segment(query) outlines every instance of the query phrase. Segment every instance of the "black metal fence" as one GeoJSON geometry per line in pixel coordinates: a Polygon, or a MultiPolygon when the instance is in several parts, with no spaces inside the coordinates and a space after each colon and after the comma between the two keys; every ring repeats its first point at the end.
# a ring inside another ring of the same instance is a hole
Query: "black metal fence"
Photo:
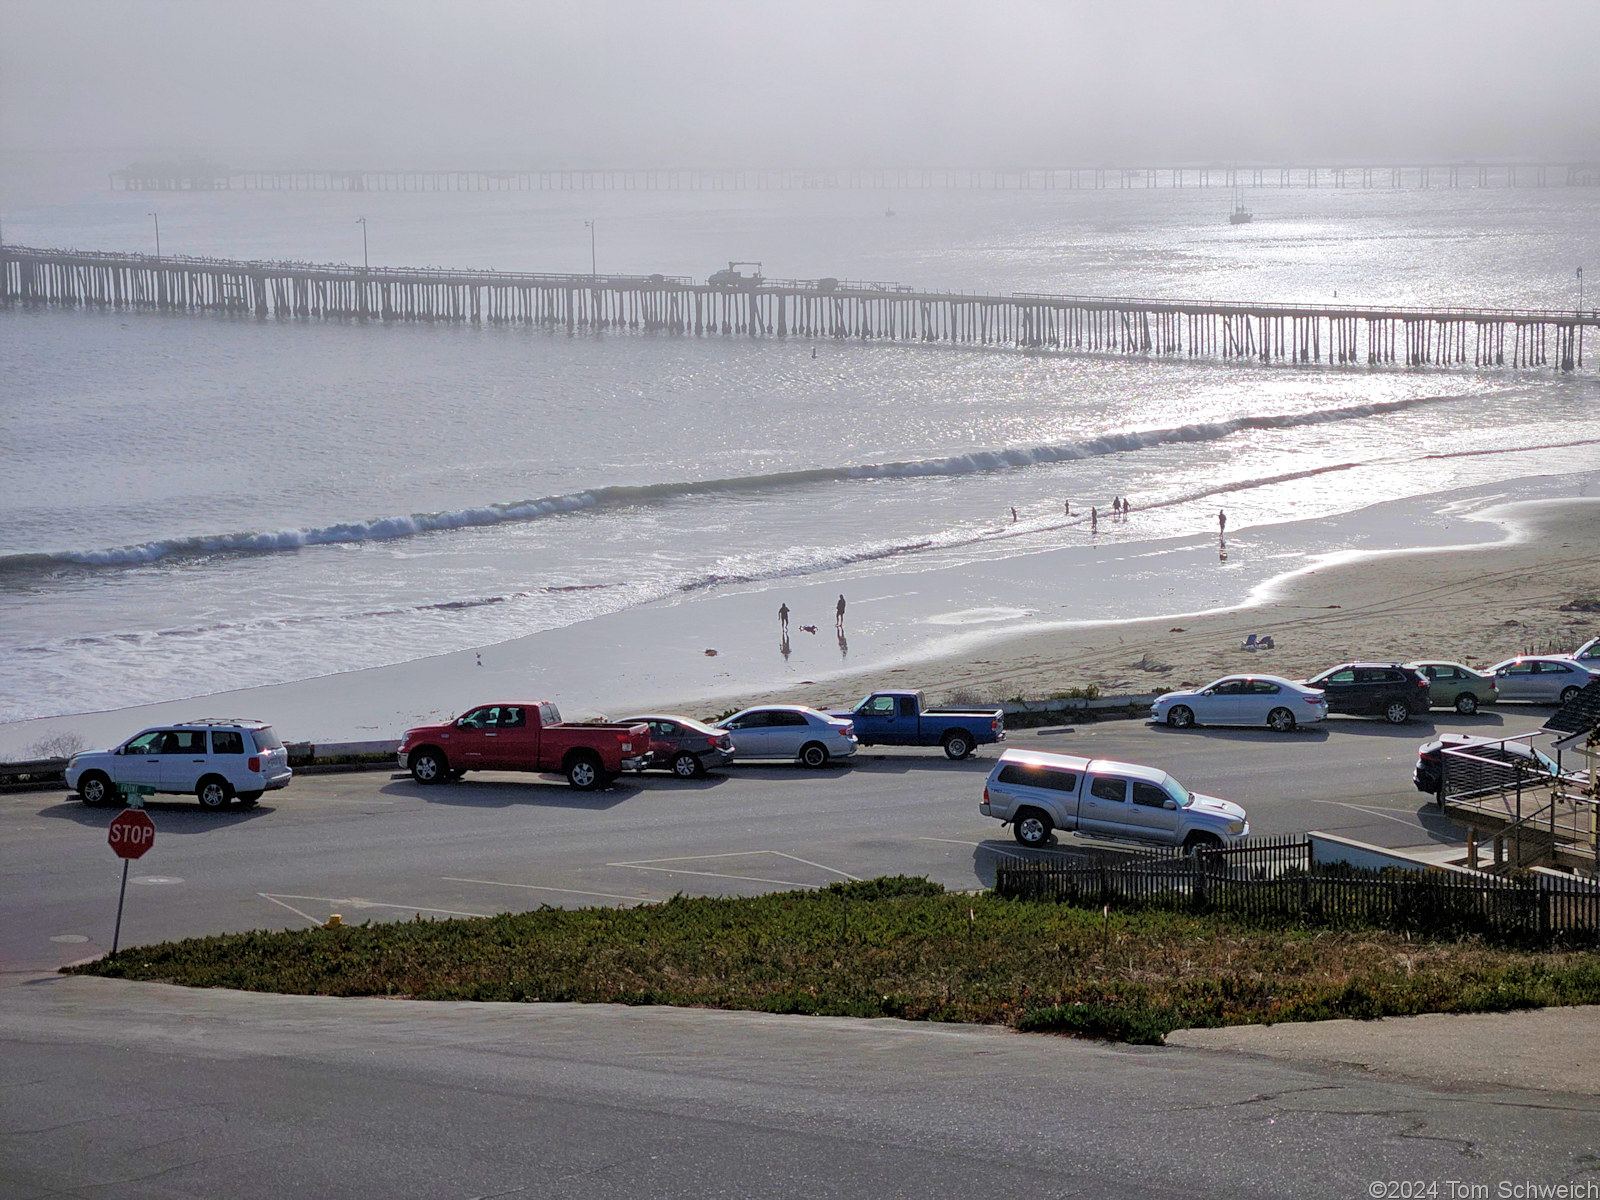
{"type": "Polygon", "coordinates": [[[1195,911],[1226,912],[1256,919],[1345,926],[1374,926],[1437,936],[1481,936],[1517,942],[1600,943],[1600,887],[1582,879],[1545,875],[1523,880],[1431,870],[1386,869],[1380,872],[1313,863],[1309,837],[1258,839],[1199,854],[1163,851],[1098,861],[1003,858],[996,866],[994,891],[1004,897],[1120,907],[1184,907],[1195,911]]]}

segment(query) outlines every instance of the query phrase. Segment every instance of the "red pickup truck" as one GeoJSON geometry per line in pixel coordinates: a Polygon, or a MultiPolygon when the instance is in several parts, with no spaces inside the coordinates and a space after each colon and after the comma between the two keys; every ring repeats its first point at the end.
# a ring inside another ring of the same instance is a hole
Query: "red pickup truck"
{"type": "Polygon", "coordinates": [[[591,790],[614,780],[622,771],[642,771],[649,756],[649,728],[647,724],[564,724],[554,703],[543,701],[508,701],[474,707],[449,723],[408,729],[398,748],[399,763],[418,783],[431,784],[461,777],[467,770],[500,770],[562,773],[574,789],[591,790]]]}

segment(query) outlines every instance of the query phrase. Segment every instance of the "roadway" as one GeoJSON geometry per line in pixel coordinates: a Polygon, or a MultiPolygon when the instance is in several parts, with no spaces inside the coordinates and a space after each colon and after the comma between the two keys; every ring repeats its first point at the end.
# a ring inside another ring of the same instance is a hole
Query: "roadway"
{"type": "MultiPolygon", "coordinates": [[[[539,907],[634,903],[686,894],[748,894],[888,874],[925,875],[954,890],[989,883],[995,852],[1026,853],[976,808],[995,754],[988,749],[967,762],[951,763],[936,751],[867,750],[853,764],[812,772],[786,765],[744,766],[688,782],[655,771],[597,793],[579,793],[553,778],[488,773],[426,788],[397,773],[307,775],[252,808],[209,814],[190,799],[156,798],[147,806],[159,830],[155,847],[131,868],[122,944],[251,929],[310,926],[336,912],[348,921],[486,914],[539,907]]],[[[1016,730],[1007,744],[1147,763],[1166,768],[1190,787],[1243,802],[1258,836],[1324,830],[1387,846],[1417,845],[1459,836],[1410,784],[1416,747],[1436,731],[1519,732],[1543,721],[1543,709],[1390,725],[1337,717],[1324,728],[1281,735],[1249,730],[1170,730],[1119,720],[1054,731],[1016,730]]],[[[0,796],[0,960],[11,970],[54,967],[109,950],[120,865],[104,842],[111,811],[87,808],[66,792],[0,796]]],[[[1090,844],[1065,836],[1054,853],[1090,844]]]]}
{"type": "MultiPolygon", "coordinates": [[[[1442,1079],[1190,1046],[1127,1048],[976,1027],[606,1006],[430,1004],[253,995],[51,975],[41,969],[103,952],[109,939],[119,869],[103,838],[110,815],[57,792],[0,797],[0,1195],[13,1196],[851,1196],[1356,1197],[1381,1180],[1435,1180],[1447,1196],[1447,1181],[1556,1183],[1593,1177],[1597,1089],[1544,1090],[1530,1071],[1442,1079]]],[[[898,872],[925,874],[955,889],[980,886],[995,852],[1017,849],[975,806],[993,754],[959,765],[925,752],[868,753],[855,765],[814,774],[789,767],[745,767],[695,782],[654,775],[590,795],[541,779],[491,775],[426,789],[390,772],[302,777],[254,809],[212,815],[176,798],[151,804],[159,840],[131,872],[124,944],[249,928],[306,926],[339,911],[348,922],[662,899],[677,892],[736,894],[898,872]]],[[[1415,747],[1436,728],[1339,720],[1319,732],[1161,731],[1126,721],[1015,736],[1012,743],[1162,764],[1190,784],[1244,801],[1261,834],[1323,828],[1394,846],[1447,837],[1408,780],[1415,747]]],[[[1438,728],[1520,731],[1543,719],[1531,713],[1438,722],[1438,728]]],[[[1515,1034],[1482,1033],[1485,1057],[1503,1057],[1515,1034]]]]}

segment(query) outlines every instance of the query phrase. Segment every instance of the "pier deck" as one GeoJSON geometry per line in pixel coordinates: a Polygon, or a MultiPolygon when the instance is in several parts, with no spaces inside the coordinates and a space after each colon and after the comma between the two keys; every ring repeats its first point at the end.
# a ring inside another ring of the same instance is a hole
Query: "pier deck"
{"type": "Polygon", "coordinates": [[[1330,365],[1467,366],[1571,372],[1584,368],[1584,330],[1600,326],[1600,311],[1333,305],[1019,293],[1007,295],[919,291],[901,285],[820,279],[717,285],[677,276],[519,273],[138,255],[11,246],[0,246],[0,306],[106,307],[233,314],[258,318],[509,323],[564,329],[845,339],[991,346],[1021,350],[1330,365]]]}

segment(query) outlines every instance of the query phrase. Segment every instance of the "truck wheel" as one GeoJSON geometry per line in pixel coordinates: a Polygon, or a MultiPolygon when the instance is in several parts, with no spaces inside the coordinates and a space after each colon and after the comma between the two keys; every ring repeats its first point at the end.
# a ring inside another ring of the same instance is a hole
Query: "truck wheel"
{"type": "Polygon", "coordinates": [[[85,774],[80,780],[78,790],[81,801],[88,806],[98,806],[110,800],[115,792],[108,777],[101,772],[93,771],[85,774]]]}
{"type": "Polygon", "coordinates": [[[1195,854],[1222,849],[1222,842],[1216,835],[1202,832],[1193,832],[1188,835],[1183,844],[1184,853],[1195,854]]]}
{"type": "Polygon", "coordinates": [[[1274,731],[1283,733],[1295,731],[1296,721],[1292,712],[1286,708],[1279,707],[1274,709],[1267,716],[1267,726],[1274,731]]]}
{"type": "Polygon", "coordinates": [[[200,804],[208,810],[217,811],[225,809],[234,796],[234,789],[223,777],[212,775],[202,779],[197,786],[196,794],[200,804]]]}
{"type": "Polygon", "coordinates": [[[703,773],[703,767],[699,759],[694,755],[687,752],[681,752],[671,760],[671,768],[674,774],[681,778],[693,778],[703,773]]]}
{"type": "Polygon", "coordinates": [[[1388,702],[1384,711],[1385,719],[1391,724],[1398,725],[1407,723],[1411,716],[1409,705],[1404,700],[1395,699],[1388,702]]]}
{"type": "Polygon", "coordinates": [[[600,764],[593,755],[585,754],[575,757],[568,763],[565,774],[570,785],[575,789],[585,791],[594,790],[600,786],[603,778],[600,764]]]}
{"type": "Polygon", "coordinates": [[[971,737],[963,731],[952,731],[945,736],[943,743],[944,752],[949,759],[957,761],[963,760],[971,754],[974,747],[971,737]]]}
{"type": "Polygon", "coordinates": [[[1463,715],[1470,715],[1475,714],[1478,708],[1478,699],[1473,693],[1462,693],[1455,698],[1454,706],[1457,712],[1463,715]]]}
{"type": "Polygon", "coordinates": [[[1178,705],[1169,710],[1166,723],[1172,728],[1188,728],[1194,725],[1195,721],[1192,709],[1183,705],[1178,705]]]}
{"type": "Polygon", "coordinates": [[[1013,823],[1013,832],[1015,840],[1020,844],[1027,847],[1040,847],[1047,843],[1052,831],[1052,824],[1048,816],[1037,809],[1025,808],[1016,813],[1013,823]]]}
{"type": "Polygon", "coordinates": [[[827,749],[819,743],[811,742],[802,747],[799,757],[802,764],[808,768],[817,769],[824,767],[828,763],[829,755],[827,749]]]}
{"type": "Polygon", "coordinates": [[[430,747],[414,752],[410,758],[410,771],[415,781],[424,785],[432,785],[443,781],[449,773],[448,763],[443,753],[436,749],[430,747]]]}

